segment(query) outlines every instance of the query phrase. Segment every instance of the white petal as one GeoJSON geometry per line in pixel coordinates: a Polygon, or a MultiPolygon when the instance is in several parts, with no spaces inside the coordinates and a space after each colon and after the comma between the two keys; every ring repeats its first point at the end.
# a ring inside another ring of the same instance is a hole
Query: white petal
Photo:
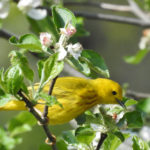
{"type": "Polygon", "coordinates": [[[58,49],[59,54],[58,55],[58,60],[60,61],[64,59],[67,55],[67,51],[62,47],[58,49]]]}
{"type": "Polygon", "coordinates": [[[3,0],[1,1],[0,2],[0,18],[3,19],[7,17],[9,12],[9,0],[5,0],[7,1],[3,0]]]}
{"type": "Polygon", "coordinates": [[[30,18],[31,16],[31,18],[36,20],[40,20],[46,17],[47,15],[47,11],[42,9],[37,9],[31,8],[33,9],[29,9],[31,10],[27,13],[30,18]]]}

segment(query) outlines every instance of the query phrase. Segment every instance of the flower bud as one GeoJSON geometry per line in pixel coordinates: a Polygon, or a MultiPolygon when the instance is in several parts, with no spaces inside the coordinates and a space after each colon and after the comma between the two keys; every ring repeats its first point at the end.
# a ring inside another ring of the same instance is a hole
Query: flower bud
{"type": "Polygon", "coordinates": [[[52,44],[53,40],[52,42],[52,38],[51,34],[50,34],[46,32],[42,32],[41,34],[40,32],[40,41],[42,45],[42,46],[47,47],[48,47],[52,44]]]}
{"type": "Polygon", "coordinates": [[[69,37],[70,37],[74,34],[76,33],[76,29],[73,25],[72,27],[72,24],[68,24],[67,28],[60,28],[60,33],[65,35],[69,37]]]}

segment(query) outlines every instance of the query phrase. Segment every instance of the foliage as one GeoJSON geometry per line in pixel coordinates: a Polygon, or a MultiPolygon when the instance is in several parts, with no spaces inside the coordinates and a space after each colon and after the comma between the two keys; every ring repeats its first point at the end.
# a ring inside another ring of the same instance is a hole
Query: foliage
{"type": "MultiPolygon", "coordinates": [[[[51,8],[52,16],[48,15],[42,19],[38,20],[32,18],[26,14],[27,19],[34,33],[20,36],[20,38],[13,36],[9,39],[9,43],[18,48],[18,50],[11,51],[9,55],[11,65],[6,69],[0,68],[0,107],[8,103],[13,99],[20,102],[22,100],[18,93],[18,92],[22,91],[26,98],[28,98],[34,105],[38,104],[38,100],[42,99],[44,100],[44,104],[50,107],[54,105],[58,105],[62,108],[64,107],[58,102],[56,97],[42,92],[42,90],[47,83],[60,75],[64,68],[64,63],[68,63],[72,67],[86,76],[91,78],[95,78],[101,76],[106,78],[110,78],[109,70],[103,57],[98,53],[93,50],[83,49],[81,51],[81,46],[74,48],[74,44],[70,51],[68,47],[70,42],[73,43],[78,41],[78,37],[90,35],[84,28],[83,23],[83,18],[76,17],[70,10],[62,6],[52,5],[51,8]],[[44,56],[44,59],[40,59],[37,65],[37,67],[39,78],[39,84],[36,90],[33,88],[34,84],[34,73],[29,64],[28,59],[28,53],[35,54],[39,56],[44,56]],[[40,32],[46,32],[51,36],[45,38],[42,43],[38,36],[40,32]],[[32,93],[28,86],[32,86],[32,93]],[[48,47],[46,42],[49,42],[48,47]]],[[[121,107],[117,105],[105,105],[97,106],[97,111],[91,110],[87,111],[76,119],[78,126],[76,129],[65,131],[55,139],[57,139],[56,144],[59,149],[64,150],[68,149],[83,150],[94,150],[97,146],[100,138],[100,134],[103,133],[108,134],[102,146],[102,150],[116,150],[128,137],[132,138],[132,146],[133,150],[146,150],[150,149],[148,143],[140,138],[138,134],[139,129],[143,127],[150,112],[150,99],[143,99],[138,102],[133,99],[124,98],[127,109],[121,107]],[[136,130],[137,136],[130,134],[135,132],[136,130]],[[126,129],[126,133],[122,131],[126,129]]],[[[29,112],[22,112],[12,119],[6,124],[6,128],[0,127],[0,150],[14,150],[16,145],[22,142],[21,134],[32,131],[32,127],[36,125],[37,121],[29,112]]],[[[149,47],[144,49],[139,50],[135,56],[127,56],[124,58],[127,63],[134,64],[139,64],[149,51],[149,47]]],[[[43,143],[43,144],[39,146],[39,150],[51,150],[51,147],[43,143]]],[[[146,9],[149,9],[149,1],[144,0],[146,9]]]]}

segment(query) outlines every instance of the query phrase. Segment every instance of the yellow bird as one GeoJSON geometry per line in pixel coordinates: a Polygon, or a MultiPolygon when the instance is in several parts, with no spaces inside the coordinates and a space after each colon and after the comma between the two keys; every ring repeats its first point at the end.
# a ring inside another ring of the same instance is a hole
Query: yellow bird
{"type": "MultiPolygon", "coordinates": [[[[94,79],[87,79],[76,77],[59,77],[56,82],[53,90],[52,95],[56,97],[59,102],[64,106],[62,108],[58,105],[54,105],[51,107],[49,107],[48,112],[49,122],[51,125],[62,124],[68,122],[82,113],[87,110],[98,104],[114,104],[118,103],[123,106],[122,99],[122,89],[119,84],[111,80],[102,78],[94,79]]],[[[0,107],[0,110],[25,110],[27,109],[24,102],[22,101],[12,100],[9,102],[4,106],[0,107]]],[[[43,112],[44,106],[43,104],[38,104],[34,107],[37,109],[41,112],[43,112]]],[[[48,94],[50,83],[49,83],[44,87],[43,91],[48,94]]],[[[37,89],[39,84],[35,84],[35,89],[37,89]]]]}

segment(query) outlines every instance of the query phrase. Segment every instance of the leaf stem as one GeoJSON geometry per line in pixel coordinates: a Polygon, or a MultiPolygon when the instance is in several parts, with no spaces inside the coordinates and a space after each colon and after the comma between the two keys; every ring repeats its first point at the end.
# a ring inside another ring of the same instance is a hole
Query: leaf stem
{"type": "Polygon", "coordinates": [[[101,133],[101,137],[96,148],[96,150],[99,150],[101,147],[104,141],[107,137],[107,134],[105,133],[101,133]]]}

